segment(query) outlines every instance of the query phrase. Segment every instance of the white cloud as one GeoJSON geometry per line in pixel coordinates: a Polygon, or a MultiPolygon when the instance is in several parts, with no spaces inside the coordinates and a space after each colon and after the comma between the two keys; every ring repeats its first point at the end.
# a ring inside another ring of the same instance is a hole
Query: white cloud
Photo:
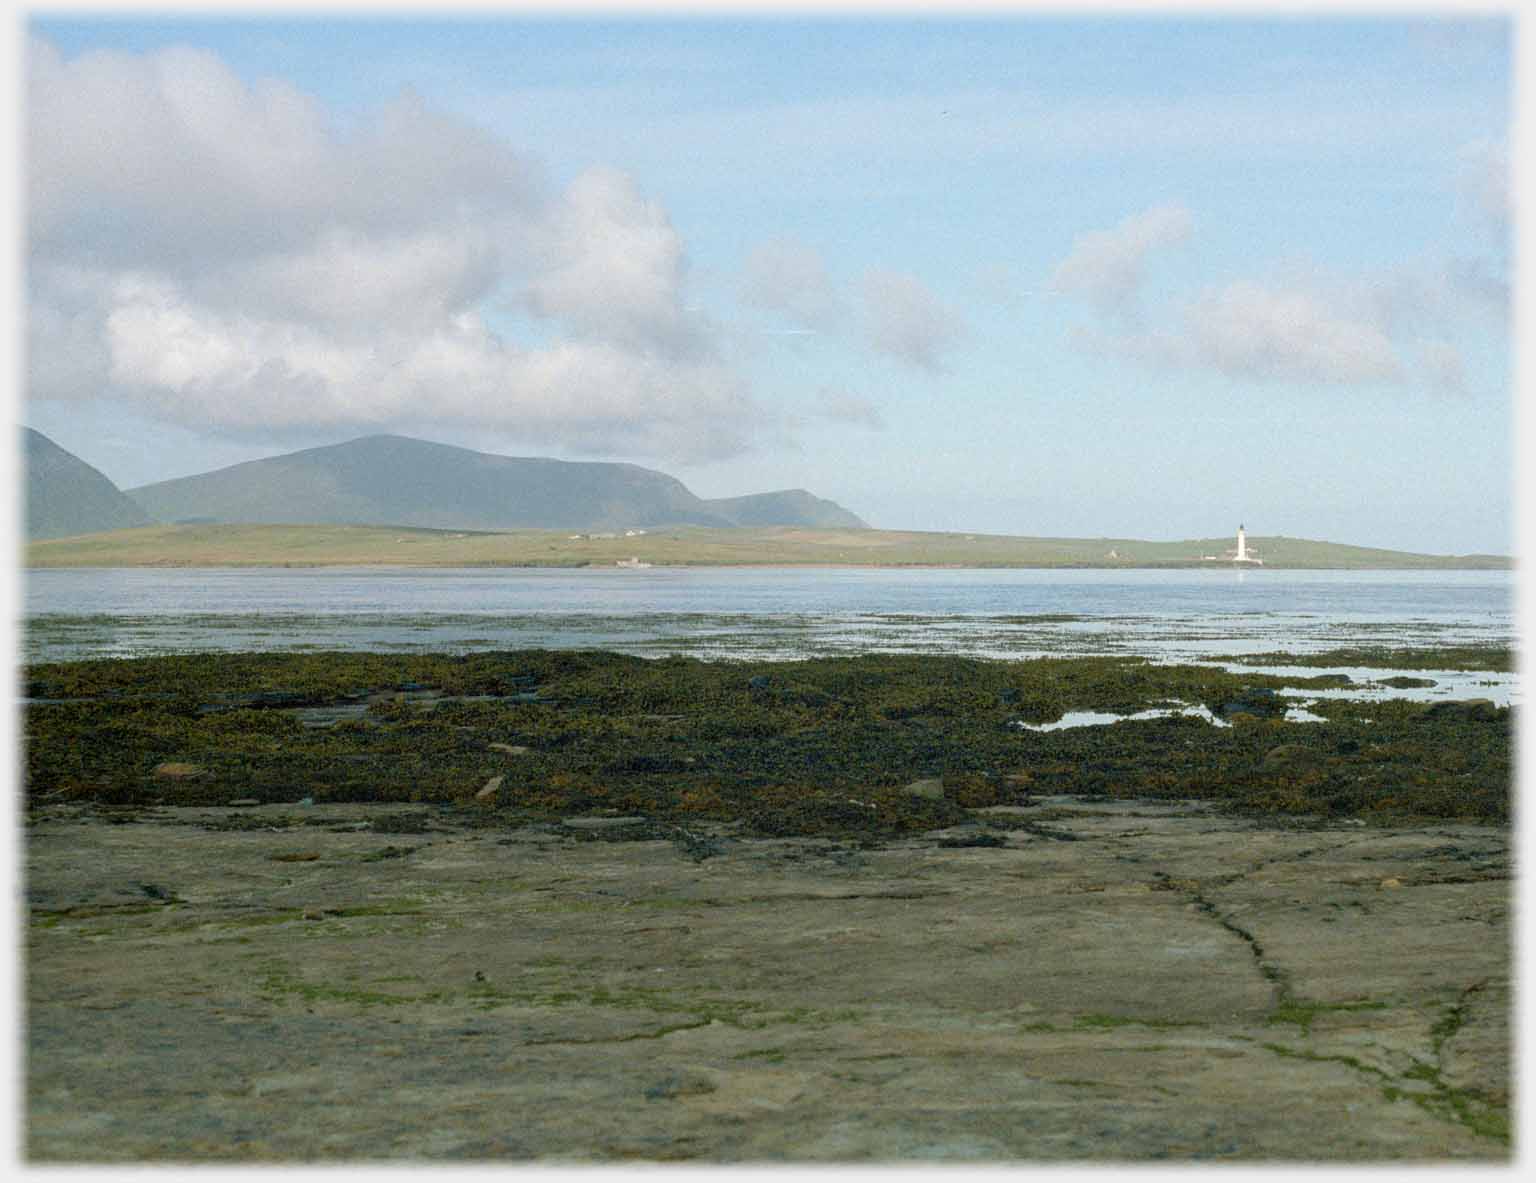
{"type": "Polygon", "coordinates": [[[490,225],[469,223],[458,227],[427,227],[391,234],[370,234],[350,226],[321,229],[301,250],[267,255],[233,271],[189,278],[192,288],[217,304],[335,326],[369,329],[387,326],[408,330],[412,324],[433,323],[480,302],[495,290],[506,274],[504,238],[490,225]]]}
{"type": "Polygon", "coordinates": [[[543,271],[529,286],[526,299],[534,313],[555,319],[571,331],[588,338],[621,342],[641,350],[688,353],[703,345],[697,333],[698,317],[688,317],[683,300],[686,261],[683,242],[658,204],[646,200],[627,176],[614,170],[596,169],[579,176],[552,215],[543,271]]]}
{"type": "Polygon", "coordinates": [[[1187,239],[1192,221],[1181,207],[1165,205],[1128,219],[1114,229],[1081,235],[1052,278],[1056,291],[1086,295],[1104,320],[1072,331],[1078,347],[1158,369],[1208,370],[1238,380],[1333,384],[1400,384],[1414,380],[1440,391],[1460,390],[1466,376],[1462,350],[1450,342],[1471,311],[1506,316],[1509,286],[1483,261],[1472,259],[1428,260],[1352,275],[1341,275],[1302,260],[1277,269],[1268,280],[1243,279],[1208,288],[1161,318],[1160,326],[1134,329],[1126,323],[1143,280],[1146,257],[1154,249],[1187,239]]]}
{"type": "Polygon", "coordinates": [[[536,211],[543,197],[539,170],[493,137],[463,122],[433,113],[406,93],[342,135],[316,101],[279,81],[248,87],[212,53],[178,47],[143,56],[98,50],[65,62],[51,45],[36,37],[30,43],[27,112],[29,127],[27,182],[30,244],[51,257],[90,258],[101,263],[198,268],[210,252],[229,260],[302,247],[329,225],[385,234],[536,211]]]}
{"type": "Polygon", "coordinates": [[[1211,369],[1234,378],[1279,381],[1346,383],[1398,380],[1402,372],[1390,340],[1381,329],[1366,322],[1348,318],[1307,292],[1282,289],[1244,281],[1207,291],[1185,308],[1179,329],[1127,334],[1081,331],[1078,342],[1096,351],[1107,352],[1158,367],[1211,369]]]}
{"type": "Polygon", "coordinates": [[[1445,341],[1425,341],[1419,348],[1426,382],[1431,388],[1444,393],[1461,393],[1465,388],[1465,364],[1461,351],[1445,341]]]}
{"type": "Polygon", "coordinates": [[[686,312],[687,250],[664,210],[618,171],[593,169],[560,194],[548,191],[537,168],[498,139],[460,120],[435,113],[409,93],[342,132],[315,100],[281,83],[245,84],[214,54],[181,48],[149,54],[88,53],[67,61],[46,41],[31,41],[28,84],[29,394],[35,398],[117,396],[191,427],[253,431],[341,425],[372,429],[411,421],[478,426],[570,451],[696,460],[746,451],[772,420],[722,358],[709,320],[686,312]],[[525,347],[493,331],[483,310],[508,301],[550,325],[550,339],[525,347]]]}
{"type": "Polygon", "coordinates": [[[865,332],[871,345],[877,350],[918,368],[936,372],[943,370],[942,356],[960,340],[964,330],[961,321],[918,280],[911,275],[883,270],[871,270],[865,274],[862,286],[865,332]]]}
{"type": "Polygon", "coordinates": [[[1124,310],[1134,301],[1143,283],[1147,256],[1155,249],[1180,243],[1189,238],[1192,222],[1189,212],[1181,205],[1163,205],[1128,218],[1113,229],[1086,233],[1077,238],[1069,255],[1054,269],[1051,286],[1059,293],[1084,296],[1102,310],[1124,310]]]}
{"type": "Polygon", "coordinates": [[[1507,231],[1513,220],[1513,202],[1507,141],[1484,139],[1468,145],[1462,152],[1462,185],[1478,211],[1501,234],[1507,231]]]}
{"type": "Polygon", "coordinates": [[[1191,339],[1201,360],[1227,373],[1262,378],[1345,382],[1376,381],[1396,378],[1401,371],[1390,341],[1381,329],[1365,321],[1343,316],[1306,292],[1279,290],[1248,282],[1238,282],[1200,297],[1186,315],[1191,339]]]}
{"type": "Polygon", "coordinates": [[[568,341],[526,351],[507,345],[474,312],[461,313],[419,333],[346,341],[315,327],[235,316],[196,305],[171,286],[125,279],[107,321],[111,381],[174,419],[231,428],[278,429],[427,420],[449,427],[478,425],[583,453],[638,452],[696,460],[743,451],[765,416],[750,401],[741,382],[717,362],[638,355],[622,347],[593,341],[568,341]]]}
{"type": "Polygon", "coordinates": [[[824,388],[820,393],[815,412],[819,417],[832,422],[876,430],[884,430],[885,423],[877,405],[867,398],[840,390],[824,388]]]}
{"type": "Polygon", "coordinates": [[[1445,267],[1445,284],[1458,300],[1467,302],[1492,315],[1501,321],[1508,317],[1511,303],[1511,290],[1508,278],[1497,269],[1481,260],[1473,259],[1455,259],[1445,267]]]}
{"type": "Polygon", "coordinates": [[[1009,264],[994,261],[980,265],[973,274],[972,281],[976,297],[988,304],[1004,307],[1016,305],[1022,295],[1033,294],[1020,290],[1018,274],[1009,264]]]}
{"type": "Polygon", "coordinates": [[[95,270],[66,266],[57,266],[41,269],[34,267],[29,279],[34,292],[28,308],[26,331],[27,380],[29,392],[36,398],[70,399],[96,394],[106,380],[110,359],[105,337],[105,310],[110,280],[95,270]]]}
{"type": "Polygon", "coordinates": [[[1509,284],[1484,259],[1454,258],[1441,262],[1419,262],[1331,283],[1333,299],[1350,307],[1356,315],[1378,325],[1394,339],[1424,337],[1449,331],[1470,312],[1487,315],[1500,322],[1508,314],[1509,284]]]}
{"type": "Polygon", "coordinates": [[[761,244],[754,248],[745,261],[741,283],[741,299],[748,305],[779,314],[799,328],[826,332],[842,323],[847,313],[842,302],[834,290],[821,257],[814,249],[800,242],[785,238],[761,244]]]}

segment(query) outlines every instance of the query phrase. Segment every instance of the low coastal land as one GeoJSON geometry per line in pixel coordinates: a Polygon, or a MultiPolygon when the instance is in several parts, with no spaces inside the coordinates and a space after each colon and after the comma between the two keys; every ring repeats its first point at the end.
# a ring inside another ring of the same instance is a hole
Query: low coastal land
{"type": "MultiPolygon", "coordinates": [[[[1320,722],[1296,722],[1279,690],[1310,681],[1111,657],[1002,661],[884,656],[756,663],[526,650],[465,655],[237,654],[37,665],[26,668],[28,1156],[40,1161],[502,1158],[554,1161],[1134,1160],[1506,1160],[1509,1154],[1508,942],[1512,710],[1484,702],[1313,700],[1320,722]],[[1069,712],[1161,709],[1207,712],[1040,731],[1069,712]]],[[[1507,649],[1446,656],[1466,670],[1509,668],[1507,649]]]]}
{"type": "MultiPolygon", "coordinates": [[[[494,533],[381,526],[188,524],[152,526],[29,543],[25,555],[26,567],[261,566],[613,567],[632,558],[657,566],[946,566],[980,568],[1088,567],[1116,569],[1143,567],[1231,567],[1202,557],[1223,555],[1232,545],[1231,537],[1153,543],[1134,539],[1082,539],[861,529],[675,527],[632,533],[524,529],[494,533]]],[[[1511,558],[1493,555],[1431,555],[1282,537],[1256,536],[1247,540],[1263,557],[1265,569],[1512,569],[1511,558]]]]}

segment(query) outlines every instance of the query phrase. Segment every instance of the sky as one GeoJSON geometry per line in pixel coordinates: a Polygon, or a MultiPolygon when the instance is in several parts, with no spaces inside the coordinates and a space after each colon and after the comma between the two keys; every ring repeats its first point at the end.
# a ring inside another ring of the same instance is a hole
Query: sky
{"type": "Polygon", "coordinates": [[[1449,9],[1396,15],[998,12],[940,19],[907,14],[481,14],[438,20],[380,10],[330,18],[34,13],[24,32],[24,420],[126,488],[385,430],[503,454],[634,462],[675,474],[703,498],[803,487],[883,528],[1156,539],[1281,535],[1437,553],[1514,551],[1510,146],[1513,28],[1509,17],[1449,9]]]}

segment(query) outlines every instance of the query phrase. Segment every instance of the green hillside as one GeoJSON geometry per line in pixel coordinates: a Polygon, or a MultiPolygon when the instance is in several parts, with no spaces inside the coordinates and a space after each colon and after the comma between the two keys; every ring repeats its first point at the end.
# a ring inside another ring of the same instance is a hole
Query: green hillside
{"type": "Polygon", "coordinates": [[[731,498],[709,499],[703,503],[736,525],[743,527],[771,526],[791,523],[814,528],[868,528],[861,519],[835,502],[817,497],[802,489],[793,489],[731,498]]]}
{"type": "Polygon", "coordinates": [[[32,428],[21,428],[25,474],[24,494],[26,534],[31,539],[46,539],[142,525],[151,520],[140,507],[123,494],[108,477],[32,428]]]}
{"type": "MultiPolygon", "coordinates": [[[[32,567],[113,566],[417,565],[424,566],[610,566],[633,557],[655,565],[797,565],[1117,568],[1227,566],[1202,562],[1199,556],[1224,553],[1230,538],[1153,542],[1130,539],[1072,539],[999,535],[789,527],[739,528],[675,527],[629,536],[572,535],[569,531],[533,530],[478,532],[378,526],[195,524],[147,527],[29,544],[25,562],[32,567]]],[[[1265,557],[1265,569],[1509,569],[1511,558],[1491,555],[1437,556],[1280,537],[1254,536],[1248,541],[1265,557]]]]}

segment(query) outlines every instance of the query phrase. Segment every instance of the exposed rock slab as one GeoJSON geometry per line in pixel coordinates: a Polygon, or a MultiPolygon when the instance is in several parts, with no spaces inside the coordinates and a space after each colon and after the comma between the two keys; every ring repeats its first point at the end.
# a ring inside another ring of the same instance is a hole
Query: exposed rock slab
{"type": "Polygon", "coordinates": [[[216,829],[227,809],[158,809],[122,825],[77,807],[41,812],[28,827],[26,1154],[36,1161],[253,1161],[423,1159],[797,1161],[1508,1160],[1508,833],[1490,828],[1265,827],[1193,805],[1047,800],[1029,813],[1045,832],[1006,831],[1004,846],[948,848],[932,835],[869,850],[820,839],[739,839],[700,862],[666,839],[590,843],[557,827],[488,828],[440,811],[403,858],[384,833],[361,829],[377,808],[315,805],[301,827],[278,805],[238,811],[273,828],[216,829]],[[316,860],[273,861],[300,847],[316,860]]]}

